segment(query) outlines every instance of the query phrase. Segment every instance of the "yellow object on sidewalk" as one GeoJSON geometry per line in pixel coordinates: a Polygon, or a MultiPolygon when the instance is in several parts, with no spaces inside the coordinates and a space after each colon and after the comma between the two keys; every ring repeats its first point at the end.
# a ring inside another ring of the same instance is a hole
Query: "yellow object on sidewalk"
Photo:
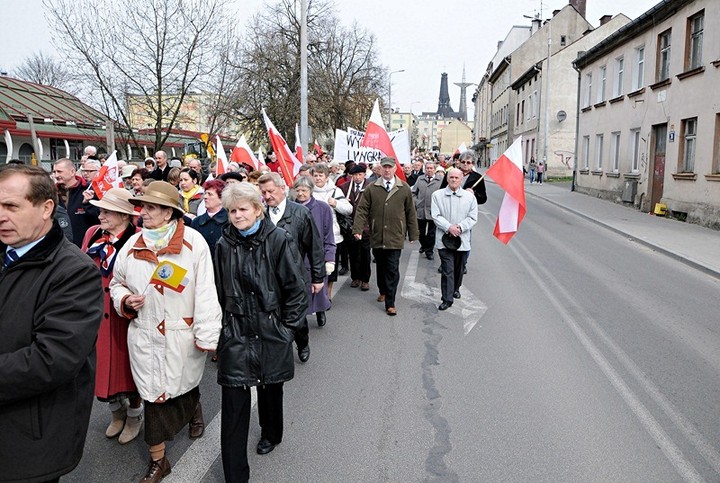
{"type": "Polygon", "coordinates": [[[665,204],[661,203],[656,203],[655,206],[654,210],[654,214],[660,216],[665,216],[667,211],[667,207],[665,204]]]}

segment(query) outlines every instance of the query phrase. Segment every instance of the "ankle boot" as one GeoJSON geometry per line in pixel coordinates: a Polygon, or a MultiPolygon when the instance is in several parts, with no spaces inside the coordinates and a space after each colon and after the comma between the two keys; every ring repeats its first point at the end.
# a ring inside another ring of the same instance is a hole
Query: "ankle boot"
{"type": "Polygon", "coordinates": [[[161,481],[164,477],[168,476],[171,472],[171,466],[167,458],[168,457],[164,457],[157,461],[151,460],[147,471],[144,477],[140,481],[140,483],[157,483],[161,481]]]}
{"type": "Polygon", "coordinates": [[[137,416],[127,416],[124,428],[117,441],[121,444],[126,444],[135,439],[139,434],[140,430],[142,426],[142,412],[137,416]]]}
{"type": "Polygon", "coordinates": [[[205,427],[202,410],[201,404],[199,401],[195,412],[189,423],[189,439],[195,439],[199,438],[203,435],[205,427]]]}
{"type": "Polygon", "coordinates": [[[122,432],[125,425],[127,410],[124,400],[120,408],[112,412],[112,418],[111,422],[107,428],[105,434],[107,438],[113,438],[117,436],[122,432]]]}

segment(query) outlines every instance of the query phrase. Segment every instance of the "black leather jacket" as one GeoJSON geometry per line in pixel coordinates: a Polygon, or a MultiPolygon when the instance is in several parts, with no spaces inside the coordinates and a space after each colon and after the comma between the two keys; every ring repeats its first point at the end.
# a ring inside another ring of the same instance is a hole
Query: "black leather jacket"
{"type": "Polygon", "coordinates": [[[282,382],[292,379],[294,375],[293,347],[294,333],[305,319],[308,302],[307,291],[291,236],[285,230],[275,227],[268,218],[262,220],[259,230],[253,235],[242,237],[234,226],[229,224],[224,227],[223,234],[216,247],[215,258],[215,277],[220,305],[223,311],[223,324],[217,351],[219,356],[218,373],[218,384],[231,387],[250,386],[282,382]]]}
{"type": "Polygon", "coordinates": [[[287,199],[285,210],[277,225],[289,233],[292,237],[300,253],[299,262],[302,266],[302,260],[307,256],[310,263],[312,283],[323,283],[325,275],[323,238],[321,237],[310,212],[306,207],[287,199]]]}

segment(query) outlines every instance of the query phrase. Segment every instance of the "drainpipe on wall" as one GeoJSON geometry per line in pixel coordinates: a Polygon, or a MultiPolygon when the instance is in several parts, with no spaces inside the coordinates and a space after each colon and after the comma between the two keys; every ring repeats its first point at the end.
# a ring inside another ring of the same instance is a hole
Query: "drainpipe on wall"
{"type": "MultiPolygon", "coordinates": [[[[579,139],[579,126],[580,112],[581,76],[581,72],[578,68],[575,62],[572,63],[573,68],[578,74],[577,84],[576,115],[575,151],[573,167],[571,187],[571,192],[574,192],[576,188],[576,183],[578,167],[579,139]]],[[[585,54],[585,51],[578,52],[578,57],[585,54]]]]}

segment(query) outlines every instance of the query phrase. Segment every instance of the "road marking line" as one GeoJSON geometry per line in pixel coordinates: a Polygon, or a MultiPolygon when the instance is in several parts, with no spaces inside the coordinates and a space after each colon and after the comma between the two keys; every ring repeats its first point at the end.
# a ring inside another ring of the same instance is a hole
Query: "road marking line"
{"type": "MultiPolygon", "coordinates": [[[[533,268],[527,260],[532,258],[529,252],[521,242],[508,245],[540,289],[544,292],[548,300],[562,316],[563,320],[573,333],[638,419],[679,474],[685,481],[694,482],[701,482],[705,481],[686,458],[645,406],[604,356],[600,350],[592,341],[587,334],[573,318],[562,303],[548,287],[547,278],[551,279],[555,285],[559,285],[554,277],[540,266],[544,274],[544,278],[533,268]],[[520,253],[519,247],[526,252],[524,256],[520,253]]],[[[576,309],[583,310],[572,301],[572,298],[567,298],[576,309]]]]}
{"type": "MultiPolygon", "coordinates": [[[[172,473],[163,480],[169,483],[195,483],[201,481],[208,472],[215,461],[221,455],[221,443],[220,439],[221,423],[221,412],[218,412],[216,416],[206,426],[203,436],[192,443],[177,462],[172,467],[172,473]]],[[[257,401],[256,387],[251,387],[251,410],[255,408],[257,401]]]]}
{"type": "MultiPolygon", "coordinates": [[[[423,302],[429,302],[434,305],[439,303],[442,297],[440,288],[416,282],[417,270],[419,259],[419,252],[414,249],[410,256],[403,283],[401,294],[402,297],[423,302]]],[[[453,313],[459,312],[463,320],[463,327],[464,335],[467,336],[489,308],[467,288],[462,288],[462,298],[454,300],[453,306],[448,309],[448,312],[453,313]]]]}

